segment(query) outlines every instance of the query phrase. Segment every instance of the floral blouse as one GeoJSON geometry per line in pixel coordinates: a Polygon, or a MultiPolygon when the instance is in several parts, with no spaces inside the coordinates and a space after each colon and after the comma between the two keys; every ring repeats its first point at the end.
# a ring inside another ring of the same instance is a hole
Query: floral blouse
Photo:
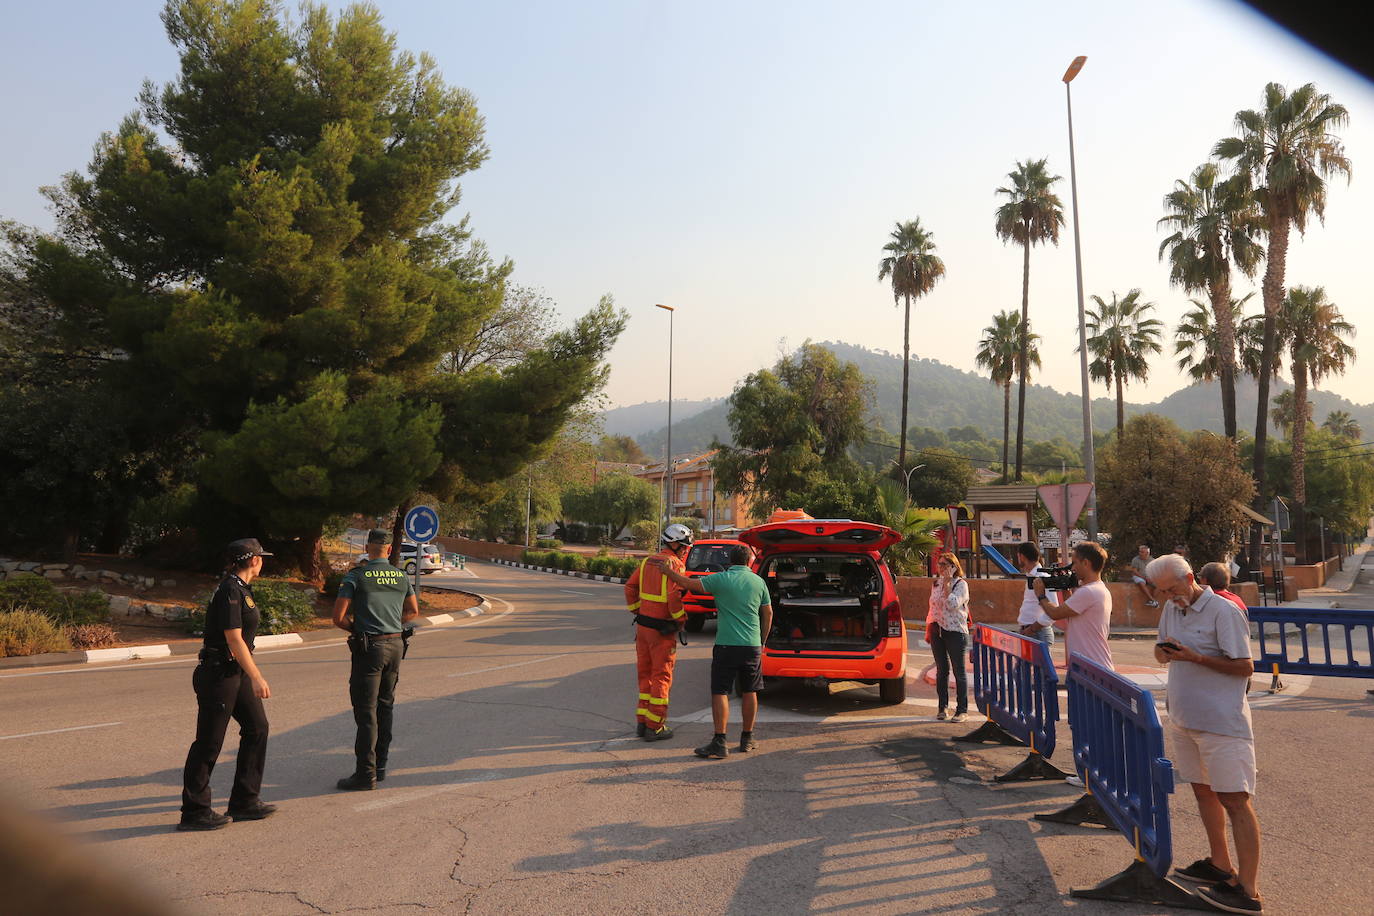
{"type": "Polygon", "coordinates": [[[938,624],[943,630],[968,634],[969,614],[969,591],[967,583],[962,577],[954,579],[952,585],[947,588],[943,577],[937,577],[933,583],[926,622],[938,624]]]}

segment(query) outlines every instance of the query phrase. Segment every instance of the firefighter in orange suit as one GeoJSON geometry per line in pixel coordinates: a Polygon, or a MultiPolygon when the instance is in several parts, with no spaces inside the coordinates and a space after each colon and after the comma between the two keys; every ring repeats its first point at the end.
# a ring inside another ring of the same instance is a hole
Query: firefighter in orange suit
{"type": "MultiPolygon", "coordinates": [[[[684,626],[686,618],[682,605],[683,589],[645,559],[624,585],[627,607],[635,616],[638,684],[637,735],[647,741],[658,741],[673,737],[673,731],[666,723],[679,632],[684,626]]],[[[684,559],[693,542],[691,530],[682,524],[670,524],[661,535],[662,548],[657,556],[679,573],[684,571],[684,559]]]]}

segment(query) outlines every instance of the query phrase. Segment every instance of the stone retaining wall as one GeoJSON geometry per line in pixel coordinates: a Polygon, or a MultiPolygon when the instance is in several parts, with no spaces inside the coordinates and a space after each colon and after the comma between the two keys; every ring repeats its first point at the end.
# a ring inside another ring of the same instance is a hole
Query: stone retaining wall
{"type": "MultiPolygon", "coordinates": [[[[136,592],[143,592],[156,586],[175,587],[176,581],[107,570],[87,568],[79,564],[43,563],[0,558],[0,581],[16,573],[30,573],[55,582],[66,580],[91,583],[97,590],[102,585],[123,585],[131,588],[136,592]]],[[[155,618],[176,621],[188,618],[192,609],[182,605],[151,602],[128,596],[110,595],[109,599],[111,617],[151,616],[155,618]]]]}

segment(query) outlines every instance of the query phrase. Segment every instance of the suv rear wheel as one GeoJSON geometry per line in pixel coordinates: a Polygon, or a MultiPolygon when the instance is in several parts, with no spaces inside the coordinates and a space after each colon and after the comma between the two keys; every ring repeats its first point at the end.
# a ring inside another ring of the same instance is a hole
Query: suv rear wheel
{"type": "Polygon", "coordinates": [[[892,679],[884,679],[879,682],[880,697],[884,703],[895,704],[904,702],[906,695],[906,680],[904,676],[892,679]]]}

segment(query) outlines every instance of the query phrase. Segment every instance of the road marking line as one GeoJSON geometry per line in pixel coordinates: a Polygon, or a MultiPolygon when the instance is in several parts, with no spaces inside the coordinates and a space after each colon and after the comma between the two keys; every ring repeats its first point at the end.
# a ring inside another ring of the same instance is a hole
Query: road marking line
{"type": "Polygon", "coordinates": [[[557,590],[568,594],[572,594],[579,597],[583,597],[595,594],[594,592],[587,590],[576,591],[569,589],[559,589],[557,590]]]}
{"type": "Polygon", "coordinates": [[[418,800],[442,793],[489,781],[505,778],[503,772],[489,771],[445,785],[423,789],[393,793],[387,793],[387,797],[356,806],[354,810],[359,812],[375,810],[418,800]]]}
{"type": "Polygon", "coordinates": [[[122,722],[111,722],[39,731],[5,736],[0,736],[0,740],[7,740],[37,736],[69,732],[105,727],[109,727],[122,725],[122,722]]]}
{"type": "Polygon", "coordinates": [[[564,657],[567,657],[577,653],[565,653],[551,656],[545,656],[527,661],[479,669],[446,675],[451,678],[466,676],[518,667],[526,666],[564,657]]]}

